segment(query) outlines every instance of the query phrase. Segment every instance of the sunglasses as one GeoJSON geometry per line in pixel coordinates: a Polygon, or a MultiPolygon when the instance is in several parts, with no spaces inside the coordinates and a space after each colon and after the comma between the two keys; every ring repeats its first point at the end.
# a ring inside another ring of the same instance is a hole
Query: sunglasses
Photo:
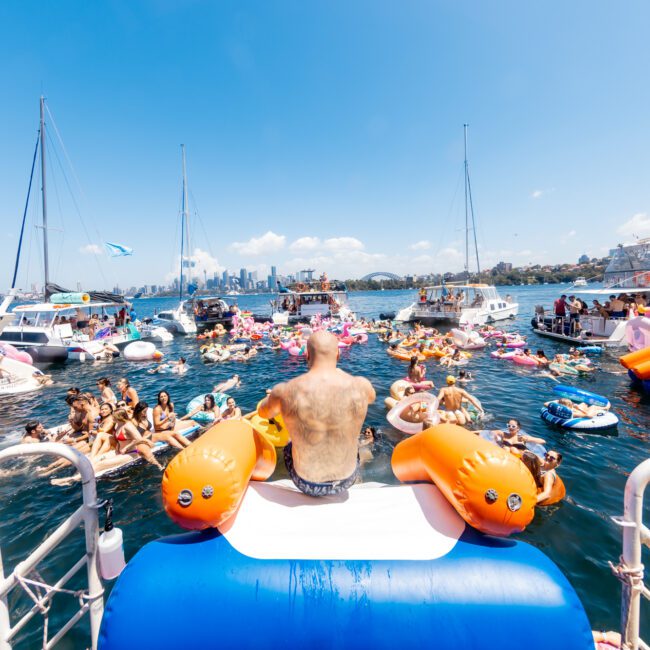
{"type": "Polygon", "coordinates": [[[547,453],[545,455],[545,459],[552,461],[558,462],[558,460],[559,460],[557,456],[547,453]]]}
{"type": "Polygon", "coordinates": [[[518,425],[514,424],[508,424],[507,427],[509,429],[514,429],[518,428],[518,425]]]}

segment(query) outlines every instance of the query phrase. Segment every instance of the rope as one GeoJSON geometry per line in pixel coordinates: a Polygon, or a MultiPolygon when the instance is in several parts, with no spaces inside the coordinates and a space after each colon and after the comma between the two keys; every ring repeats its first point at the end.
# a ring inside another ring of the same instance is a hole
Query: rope
{"type": "MultiPolygon", "coordinates": [[[[625,613],[624,619],[624,628],[627,630],[629,624],[630,612],[632,604],[632,600],[631,596],[635,592],[639,593],[647,597],[648,591],[644,583],[644,567],[642,564],[636,567],[630,567],[626,565],[622,556],[619,556],[619,562],[616,566],[610,561],[608,563],[614,575],[627,589],[623,589],[622,594],[622,609],[625,613]]],[[[638,637],[639,630],[636,630],[636,636],[638,637]]]]}
{"type": "Polygon", "coordinates": [[[39,579],[33,580],[17,574],[15,576],[17,582],[37,607],[44,620],[43,627],[43,642],[42,647],[45,648],[48,643],[49,619],[49,612],[51,607],[52,599],[51,597],[46,604],[42,602],[43,598],[49,596],[52,592],[66,594],[76,597],[79,602],[80,609],[83,609],[96,600],[103,597],[104,590],[103,589],[97,594],[89,594],[84,589],[76,590],[72,590],[61,587],[55,587],[46,583],[38,571],[34,570],[30,573],[39,579]],[[36,588],[31,590],[30,585],[36,588]]]}
{"type": "Polygon", "coordinates": [[[11,288],[15,289],[18,271],[21,252],[24,233],[28,209],[34,173],[35,166],[39,145],[40,131],[38,132],[36,142],[30,175],[26,201],[24,209],[22,222],[19,239],[14,271],[11,288]]]}

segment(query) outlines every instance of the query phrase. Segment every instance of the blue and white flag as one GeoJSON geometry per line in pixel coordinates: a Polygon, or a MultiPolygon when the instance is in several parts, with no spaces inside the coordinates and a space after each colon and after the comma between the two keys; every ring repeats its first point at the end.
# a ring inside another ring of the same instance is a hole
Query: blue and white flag
{"type": "Polygon", "coordinates": [[[105,242],[105,246],[108,252],[109,256],[114,257],[124,256],[128,256],[133,254],[133,249],[126,246],[120,244],[114,243],[105,242]]]}

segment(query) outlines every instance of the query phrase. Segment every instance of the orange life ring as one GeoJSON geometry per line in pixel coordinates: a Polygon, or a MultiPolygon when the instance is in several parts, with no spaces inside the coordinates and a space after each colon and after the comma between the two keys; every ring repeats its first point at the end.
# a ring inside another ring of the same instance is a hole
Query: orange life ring
{"type": "Polygon", "coordinates": [[[321,284],[321,290],[325,291],[329,291],[331,286],[329,281],[322,281],[321,284]]]}

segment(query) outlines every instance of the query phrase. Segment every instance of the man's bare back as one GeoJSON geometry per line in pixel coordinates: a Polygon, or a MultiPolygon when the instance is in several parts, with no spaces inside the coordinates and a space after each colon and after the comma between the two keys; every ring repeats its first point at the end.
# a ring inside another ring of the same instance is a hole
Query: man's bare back
{"type": "Polygon", "coordinates": [[[272,417],[281,413],[291,437],[293,466],[299,477],[313,483],[324,483],[344,479],[354,474],[357,467],[358,437],[366,415],[368,404],[375,400],[375,392],[369,381],[364,378],[352,376],[336,368],[338,346],[336,338],[328,332],[317,332],[310,337],[308,344],[308,361],[310,368],[307,373],[286,383],[278,384],[260,406],[259,412],[262,417],[272,417]]]}

